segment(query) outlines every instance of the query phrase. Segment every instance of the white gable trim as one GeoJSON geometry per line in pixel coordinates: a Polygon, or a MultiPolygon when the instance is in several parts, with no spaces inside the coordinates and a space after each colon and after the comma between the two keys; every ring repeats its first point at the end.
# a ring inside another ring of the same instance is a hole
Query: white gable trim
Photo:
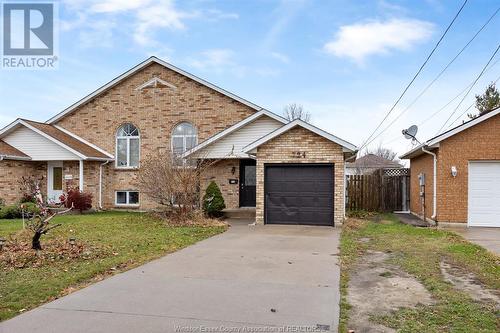
{"type": "Polygon", "coordinates": [[[255,120],[263,116],[267,116],[276,120],[284,124],[288,122],[286,119],[268,110],[262,109],[262,110],[248,117],[228,128],[220,132],[199,144],[183,154],[184,159],[185,158],[202,149],[208,146],[241,128],[255,120]]]}
{"type": "Polygon", "coordinates": [[[151,87],[157,87],[159,83],[160,84],[169,87],[175,90],[177,89],[177,87],[170,83],[157,77],[154,77],[136,88],[135,90],[141,90],[147,87],[153,86],[151,87]]]}
{"type": "Polygon", "coordinates": [[[69,135],[83,143],[93,148],[109,157],[109,158],[114,159],[114,155],[111,154],[97,146],[80,137],[73,133],[69,131],[64,128],[57,125],[52,125],[56,128],[69,135]]]}
{"type": "Polygon", "coordinates": [[[496,110],[488,112],[487,114],[478,117],[464,124],[458,126],[453,129],[443,133],[427,141],[427,145],[432,146],[452,136],[461,132],[482,122],[486,120],[495,116],[500,113],[500,108],[497,108],[496,110]]]}
{"type": "Polygon", "coordinates": [[[123,80],[139,71],[152,63],[156,63],[187,77],[207,87],[216,91],[258,111],[259,111],[263,108],[246,100],[217,86],[194,75],[180,69],[154,56],[147,59],[96,90],[82,99],[70,106],[45,122],[49,124],[52,124],[73,111],[80,106],[88,102],[102,93],[121,82],[123,80]]]}
{"type": "Polygon", "coordinates": [[[0,161],[5,159],[10,160],[15,160],[28,161],[33,159],[30,157],[15,156],[11,155],[6,155],[0,154],[0,161]]]}
{"type": "Polygon", "coordinates": [[[478,117],[454,128],[435,137],[414,148],[400,156],[401,159],[410,159],[418,156],[422,154],[421,148],[423,147],[438,148],[440,142],[463,131],[491,118],[499,114],[500,114],[500,107],[495,110],[489,112],[486,114],[478,117]]]}
{"type": "Polygon", "coordinates": [[[310,124],[299,119],[297,119],[287,124],[245,147],[243,151],[247,153],[251,153],[258,147],[263,144],[280,135],[295,127],[299,126],[304,128],[312,132],[340,145],[344,148],[344,152],[353,152],[357,151],[357,147],[354,145],[331,134],[320,129],[310,124]]]}

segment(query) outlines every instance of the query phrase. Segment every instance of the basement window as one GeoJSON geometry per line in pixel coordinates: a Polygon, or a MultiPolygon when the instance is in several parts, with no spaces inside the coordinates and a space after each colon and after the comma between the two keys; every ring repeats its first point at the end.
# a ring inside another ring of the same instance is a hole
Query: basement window
{"type": "Polygon", "coordinates": [[[121,205],[124,206],[135,206],[139,205],[139,192],[137,191],[116,191],[115,194],[115,204],[119,206],[121,205]]]}

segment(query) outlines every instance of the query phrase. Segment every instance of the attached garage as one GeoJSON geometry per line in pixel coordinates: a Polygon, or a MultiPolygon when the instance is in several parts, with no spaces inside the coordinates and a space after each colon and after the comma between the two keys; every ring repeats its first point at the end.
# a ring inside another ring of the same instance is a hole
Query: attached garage
{"type": "Polygon", "coordinates": [[[468,220],[468,226],[494,227],[500,227],[500,161],[492,161],[490,162],[470,162],[469,165],[468,220]]]}
{"type": "Polygon", "coordinates": [[[266,164],[264,167],[264,190],[265,194],[264,213],[264,224],[316,225],[334,226],[334,164],[266,164]]]}

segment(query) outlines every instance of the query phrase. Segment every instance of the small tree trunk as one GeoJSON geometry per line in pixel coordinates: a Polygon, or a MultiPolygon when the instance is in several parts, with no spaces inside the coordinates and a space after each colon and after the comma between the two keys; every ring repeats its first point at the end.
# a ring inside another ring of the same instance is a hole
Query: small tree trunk
{"type": "Polygon", "coordinates": [[[32,249],[37,250],[42,250],[41,243],[40,244],[40,239],[42,235],[43,234],[39,232],[35,232],[35,233],[32,239],[32,249]]]}

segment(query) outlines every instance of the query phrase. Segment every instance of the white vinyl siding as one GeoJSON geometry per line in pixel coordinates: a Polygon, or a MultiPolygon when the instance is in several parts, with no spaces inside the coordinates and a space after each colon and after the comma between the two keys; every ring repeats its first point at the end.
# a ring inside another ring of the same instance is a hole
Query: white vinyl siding
{"type": "Polygon", "coordinates": [[[242,149],[249,144],[257,140],[284,125],[276,120],[266,116],[263,116],[250,123],[221,139],[202,149],[193,155],[205,158],[233,158],[235,157],[244,158],[249,156],[247,154],[242,152],[242,149]]]}
{"type": "Polygon", "coordinates": [[[468,226],[495,227],[500,227],[500,161],[493,161],[489,162],[469,162],[468,201],[468,226]]]}
{"type": "Polygon", "coordinates": [[[62,160],[79,160],[80,157],[43,136],[26,127],[22,126],[15,131],[3,138],[5,142],[31,157],[33,161],[62,160]]]}

